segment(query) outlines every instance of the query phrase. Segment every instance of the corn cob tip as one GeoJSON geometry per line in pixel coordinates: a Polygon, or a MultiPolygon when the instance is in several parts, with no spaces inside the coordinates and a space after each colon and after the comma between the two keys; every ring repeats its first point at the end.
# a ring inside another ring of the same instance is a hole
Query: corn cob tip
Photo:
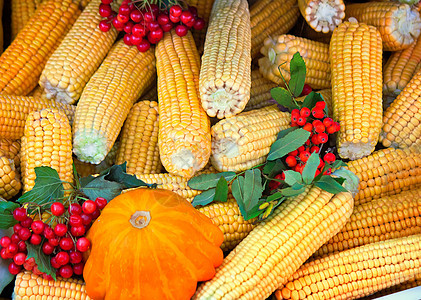
{"type": "Polygon", "coordinates": [[[367,139],[361,140],[362,141],[358,140],[356,142],[350,141],[348,141],[342,142],[340,148],[338,148],[338,150],[340,157],[352,160],[358,159],[366,156],[370,154],[374,151],[377,141],[370,141],[372,140],[365,138],[367,139]]]}
{"type": "MultiPolygon", "coordinates": [[[[207,112],[208,116],[212,117],[216,117],[220,119],[233,116],[241,112],[245,107],[250,97],[249,93],[243,93],[243,91],[240,91],[235,95],[232,93],[227,92],[226,88],[220,88],[214,92],[206,97],[208,101],[202,101],[202,105],[203,109],[207,112]]],[[[206,89],[203,89],[203,96],[206,92],[206,89]]]]}
{"type": "Polygon", "coordinates": [[[107,142],[106,135],[102,134],[99,130],[88,128],[90,129],[82,129],[75,132],[73,144],[73,151],[79,160],[83,162],[88,162],[92,164],[98,164],[103,161],[107,154],[107,142]]]}
{"type": "Polygon", "coordinates": [[[392,23],[390,29],[397,41],[403,44],[409,45],[416,41],[421,32],[421,20],[419,12],[414,9],[408,4],[402,4],[399,9],[396,9],[392,14],[392,23]]]}
{"type": "Polygon", "coordinates": [[[316,0],[310,1],[305,9],[305,18],[308,23],[316,32],[320,32],[327,33],[334,30],[336,26],[340,24],[345,16],[345,6],[342,0],[316,0]]]}

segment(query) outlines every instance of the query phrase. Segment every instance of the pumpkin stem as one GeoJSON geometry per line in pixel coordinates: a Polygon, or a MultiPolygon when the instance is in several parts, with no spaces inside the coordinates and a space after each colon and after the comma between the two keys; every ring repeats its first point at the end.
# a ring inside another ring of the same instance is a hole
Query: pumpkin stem
{"type": "Polygon", "coordinates": [[[151,219],[151,216],[149,211],[137,211],[131,216],[130,221],[131,225],[136,228],[141,229],[147,226],[148,226],[149,223],[151,219]]]}

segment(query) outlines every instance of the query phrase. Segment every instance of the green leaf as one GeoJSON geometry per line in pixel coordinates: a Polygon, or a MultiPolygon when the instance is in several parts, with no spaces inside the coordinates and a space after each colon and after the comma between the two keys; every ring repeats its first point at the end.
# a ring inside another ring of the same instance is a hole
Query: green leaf
{"type": "Polygon", "coordinates": [[[298,105],[294,102],[291,95],[289,91],[282,87],[274,87],[276,88],[272,88],[270,92],[273,99],[277,101],[277,103],[289,109],[290,111],[296,108],[299,109],[298,105]]]}
{"type": "MultiPolygon", "coordinates": [[[[47,204],[43,209],[50,209],[52,200],[61,202],[63,201],[64,191],[63,184],[56,170],[50,167],[46,166],[42,166],[40,167],[35,167],[35,173],[36,175],[34,187],[29,191],[23,194],[17,201],[22,204],[29,202],[33,202],[39,205],[47,204]]],[[[29,208],[28,212],[30,213],[33,211],[29,208]]]]}
{"type": "Polygon", "coordinates": [[[125,187],[123,184],[114,181],[110,181],[105,179],[105,175],[101,175],[88,182],[87,184],[82,186],[80,190],[90,199],[94,201],[97,197],[101,197],[105,198],[109,203],[114,197],[118,196],[125,187]]]}
{"type": "Polygon", "coordinates": [[[280,131],[277,136],[277,139],[280,139],[284,137],[289,133],[299,128],[297,127],[290,127],[280,131]]]}
{"type": "Polygon", "coordinates": [[[18,223],[13,217],[13,210],[19,207],[20,207],[20,205],[14,202],[6,202],[0,201],[0,229],[7,229],[14,226],[14,225],[18,223]]]}
{"type": "Polygon", "coordinates": [[[262,172],[270,178],[272,178],[277,174],[286,169],[286,167],[282,161],[280,160],[282,159],[275,159],[277,160],[267,162],[265,165],[262,172]]]}
{"type": "Polygon", "coordinates": [[[195,207],[199,205],[203,206],[208,204],[212,202],[214,199],[215,194],[216,192],[216,188],[211,188],[207,190],[198,195],[195,196],[191,204],[195,207]]]}
{"type": "Polygon", "coordinates": [[[303,103],[302,107],[306,107],[310,109],[310,110],[314,107],[316,103],[320,101],[324,101],[321,95],[322,94],[317,93],[313,91],[311,93],[307,95],[303,102],[303,103]]]}
{"type": "Polygon", "coordinates": [[[221,177],[223,177],[228,181],[232,180],[236,175],[236,173],[234,172],[220,172],[222,173],[217,173],[203,174],[196,176],[192,178],[188,181],[188,186],[193,189],[198,190],[207,190],[207,189],[216,187],[218,182],[221,177]]]}
{"type": "Polygon", "coordinates": [[[304,61],[302,57],[299,52],[296,52],[293,56],[290,62],[290,75],[291,75],[289,83],[289,87],[295,97],[299,97],[302,92],[305,83],[306,71],[306,66],[304,61]]]}
{"type": "Polygon", "coordinates": [[[297,183],[300,184],[302,184],[302,177],[300,173],[292,170],[286,170],[285,172],[284,170],[285,179],[284,181],[290,186],[292,186],[297,183]]]}
{"type": "Polygon", "coordinates": [[[134,188],[143,186],[152,187],[153,187],[153,184],[148,184],[139,179],[134,175],[133,175],[126,173],[126,162],[123,163],[119,165],[114,165],[100,173],[104,175],[105,175],[104,179],[122,184],[125,188],[134,188]]]}
{"type": "Polygon", "coordinates": [[[278,158],[282,158],[290,152],[295,150],[302,145],[309,139],[310,133],[302,128],[299,128],[289,133],[282,138],[277,140],[272,144],[267,160],[274,160],[278,158]]]}
{"type": "Polygon", "coordinates": [[[287,197],[291,197],[296,196],[300,194],[306,190],[306,187],[301,185],[293,187],[288,187],[280,190],[283,196],[287,197]]]}
{"type": "Polygon", "coordinates": [[[50,260],[50,256],[48,256],[42,252],[42,248],[41,245],[32,245],[31,243],[27,242],[26,241],[27,251],[28,251],[27,258],[28,259],[32,257],[35,259],[35,263],[37,264],[38,268],[40,271],[52,276],[55,281],[56,279],[56,272],[54,268],[52,266],[50,260]]]}
{"type": "Polygon", "coordinates": [[[228,191],[228,183],[226,179],[222,176],[221,176],[216,186],[216,190],[214,198],[214,201],[226,202],[227,201],[228,191]]]}
{"type": "Polygon", "coordinates": [[[303,181],[307,184],[311,184],[315,176],[318,166],[320,163],[320,158],[318,154],[319,153],[313,152],[310,156],[303,169],[302,174],[303,181]]]}
{"type": "Polygon", "coordinates": [[[342,167],[339,169],[335,170],[332,174],[333,176],[337,176],[345,179],[344,186],[344,188],[351,192],[354,197],[357,194],[359,190],[358,185],[359,187],[359,178],[351,171],[342,167]]]}
{"type": "Polygon", "coordinates": [[[332,177],[329,175],[322,175],[319,180],[314,182],[314,185],[332,194],[336,194],[342,192],[347,192],[347,190],[332,177]]]}
{"type": "Polygon", "coordinates": [[[277,200],[284,197],[284,195],[280,192],[276,192],[273,194],[268,196],[267,199],[268,202],[272,201],[277,200]]]}
{"type": "Polygon", "coordinates": [[[261,173],[259,169],[250,169],[245,172],[244,176],[239,176],[233,181],[232,188],[232,193],[238,204],[243,217],[246,221],[258,215],[260,212],[258,208],[259,204],[258,203],[263,192],[263,189],[261,179],[261,173]]]}
{"type": "Polygon", "coordinates": [[[347,166],[347,164],[341,160],[336,160],[331,164],[331,168],[334,169],[338,169],[338,168],[347,166]]]}

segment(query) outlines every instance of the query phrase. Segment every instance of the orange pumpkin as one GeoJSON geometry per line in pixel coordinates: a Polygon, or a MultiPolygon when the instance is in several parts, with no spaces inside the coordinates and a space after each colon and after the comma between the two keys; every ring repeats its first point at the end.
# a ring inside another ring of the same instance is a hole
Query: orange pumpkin
{"type": "Polygon", "coordinates": [[[100,299],[142,299],[146,300],[183,299],[190,299],[196,290],[197,282],[211,279],[215,274],[215,268],[221,264],[223,259],[223,253],[220,247],[223,241],[223,233],[210,219],[195,209],[187,200],[168,190],[140,188],[121,194],[108,203],[97,220],[93,224],[87,235],[92,245],[83,273],[88,295],[95,300],[100,299]]]}

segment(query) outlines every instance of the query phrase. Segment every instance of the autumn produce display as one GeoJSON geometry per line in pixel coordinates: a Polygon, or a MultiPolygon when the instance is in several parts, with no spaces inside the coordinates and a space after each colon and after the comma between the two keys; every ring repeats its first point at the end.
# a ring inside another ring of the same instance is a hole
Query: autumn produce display
{"type": "Polygon", "coordinates": [[[0,299],[114,300],[119,299],[175,300],[300,299],[372,299],[421,286],[421,5],[417,0],[348,1],[343,0],[0,0],[0,103],[0,299]]]}

